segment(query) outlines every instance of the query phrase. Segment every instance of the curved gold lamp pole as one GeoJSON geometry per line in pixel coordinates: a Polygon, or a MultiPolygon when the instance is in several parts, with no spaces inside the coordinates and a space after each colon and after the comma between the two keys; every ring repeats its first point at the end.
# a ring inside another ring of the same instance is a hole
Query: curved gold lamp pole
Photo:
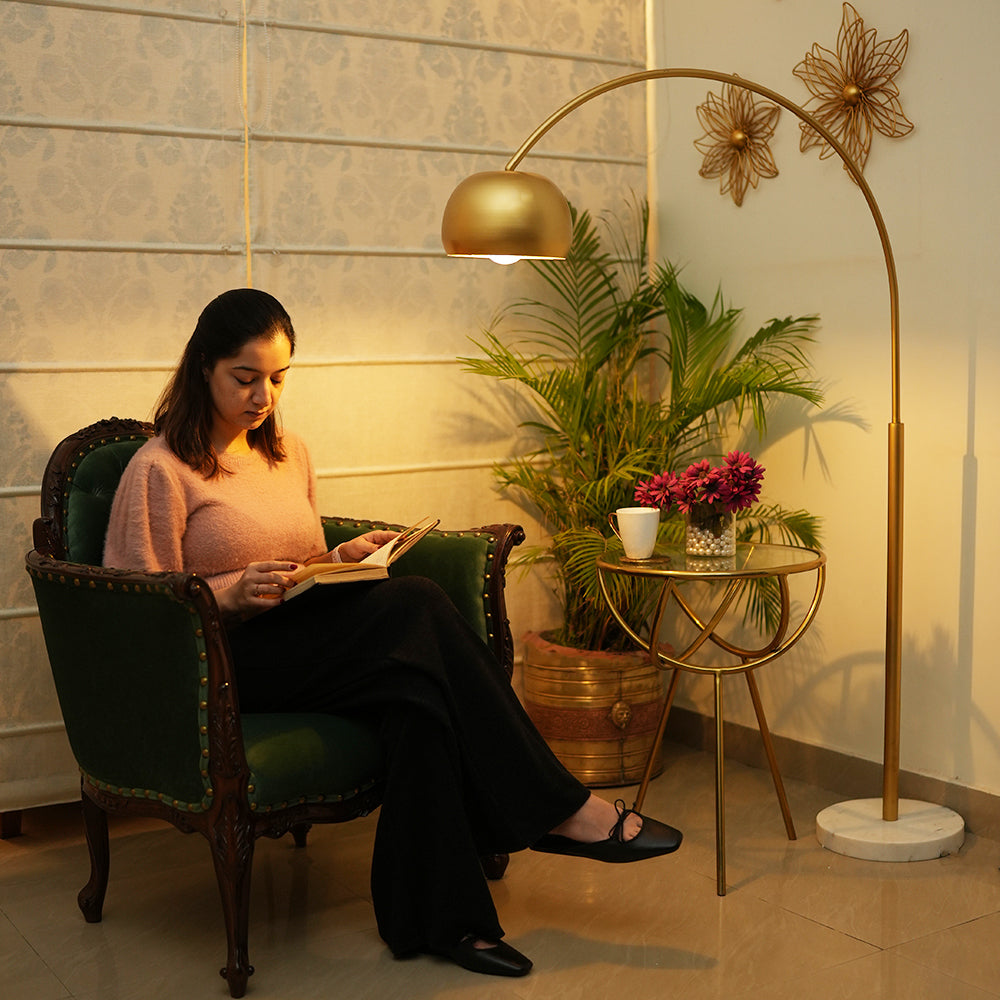
{"type": "Polygon", "coordinates": [[[550,258],[566,257],[571,236],[568,205],[562,193],[546,178],[515,170],[530,150],[557,123],[584,104],[601,95],[635,83],[672,78],[702,79],[724,83],[756,93],[784,108],[816,130],[838,155],[868,204],[881,244],[887,274],[890,314],[891,386],[891,418],[888,429],[888,495],[885,696],[882,821],[895,822],[899,817],[899,778],[902,610],[903,445],[903,426],[900,419],[899,302],[897,274],[888,232],[874,196],[861,171],[837,138],[820,122],[794,102],[767,87],[732,74],[697,68],[661,68],[642,71],[608,80],[571,99],[541,122],[509,159],[504,170],[474,174],[458,185],[447,204],[442,221],[442,241],[448,254],[460,256],[491,256],[504,262],[523,257],[550,258]]]}

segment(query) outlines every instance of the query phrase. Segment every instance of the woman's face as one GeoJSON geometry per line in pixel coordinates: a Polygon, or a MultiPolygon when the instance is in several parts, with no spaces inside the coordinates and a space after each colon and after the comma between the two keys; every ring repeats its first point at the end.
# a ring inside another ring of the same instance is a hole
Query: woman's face
{"type": "Polygon", "coordinates": [[[213,425],[213,438],[229,441],[244,437],[249,430],[258,428],[277,406],[291,359],[291,347],[288,339],[282,332],[270,337],[263,337],[249,341],[235,357],[220,359],[207,374],[214,414],[213,425]]]}

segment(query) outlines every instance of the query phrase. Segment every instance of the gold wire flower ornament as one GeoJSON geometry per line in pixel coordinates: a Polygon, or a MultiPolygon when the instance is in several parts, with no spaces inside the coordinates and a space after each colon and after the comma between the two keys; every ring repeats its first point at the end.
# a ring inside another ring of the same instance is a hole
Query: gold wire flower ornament
{"type": "Polygon", "coordinates": [[[777,177],[778,172],[769,144],[779,120],[781,109],[771,102],[756,102],[751,91],[725,82],[721,97],[709,92],[704,103],[697,107],[697,116],[706,133],[693,144],[704,156],[699,175],[706,178],[720,177],[720,194],[729,193],[737,206],[741,206],[748,186],[756,188],[760,179],[777,177]]]}
{"type": "MultiPolygon", "coordinates": [[[[901,68],[908,49],[908,30],[904,30],[894,38],[876,43],[876,29],[865,30],[864,21],[850,3],[844,2],[842,23],[838,34],[836,54],[814,42],[811,52],[792,70],[805,84],[812,96],[803,107],[834,135],[862,172],[868,158],[874,131],[893,139],[903,136],[913,130],[913,124],[904,115],[895,76],[901,68]]],[[[821,147],[820,158],[824,159],[835,153],[829,143],[806,122],[801,122],[800,150],[804,152],[813,147],[821,147]]]]}

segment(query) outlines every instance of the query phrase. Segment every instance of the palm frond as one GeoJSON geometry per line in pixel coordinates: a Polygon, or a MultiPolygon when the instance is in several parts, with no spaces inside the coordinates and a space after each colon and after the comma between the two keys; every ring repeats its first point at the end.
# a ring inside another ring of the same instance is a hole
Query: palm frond
{"type": "Polygon", "coordinates": [[[791,545],[801,545],[812,548],[820,548],[822,543],[822,527],[820,518],[802,509],[788,510],[779,505],[762,503],[741,513],[737,520],[737,537],[742,541],[774,542],[791,545]]]}

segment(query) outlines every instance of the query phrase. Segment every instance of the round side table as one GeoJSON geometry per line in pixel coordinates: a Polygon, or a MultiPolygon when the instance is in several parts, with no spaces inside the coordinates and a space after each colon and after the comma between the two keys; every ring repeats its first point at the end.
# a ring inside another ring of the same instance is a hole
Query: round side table
{"type": "Polygon", "coordinates": [[[637,645],[647,651],[659,669],[671,669],[673,673],[652,748],[633,808],[638,812],[642,807],[681,671],[712,675],[714,680],[714,702],[716,753],[716,844],[718,896],[725,895],[725,817],[722,677],[740,672],[745,676],[788,837],[794,841],[796,834],[753,671],[780,656],[801,638],[816,616],[824,588],[826,556],[818,550],[805,547],[764,543],[739,543],[733,557],[700,557],[687,555],[682,547],[660,547],[649,560],[631,560],[620,554],[607,554],[597,560],[598,578],[601,593],[616,621],[637,645]],[[749,581],[761,577],[774,582],[780,605],[779,621],[773,635],[762,646],[751,648],[726,638],[721,629],[728,611],[749,581]],[[640,578],[659,588],[646,636],[638,634],[641,623],[627,621],[615,601],[611,579],[616,576],[640,578]],[[694,627],[694,639],[679,652],[668,652],[647,637],[658,637],[666,610],[673,602],[694,627]],[[814,589],[810,604],[792,628],[788,577],[804,573],[815,573],[814,589]],[[681,587],[690,582],[708,583],[707,614],[698,610],[681,587]],[[709,661],[703,656],[707,644],[719,651],[709,661]]]}

